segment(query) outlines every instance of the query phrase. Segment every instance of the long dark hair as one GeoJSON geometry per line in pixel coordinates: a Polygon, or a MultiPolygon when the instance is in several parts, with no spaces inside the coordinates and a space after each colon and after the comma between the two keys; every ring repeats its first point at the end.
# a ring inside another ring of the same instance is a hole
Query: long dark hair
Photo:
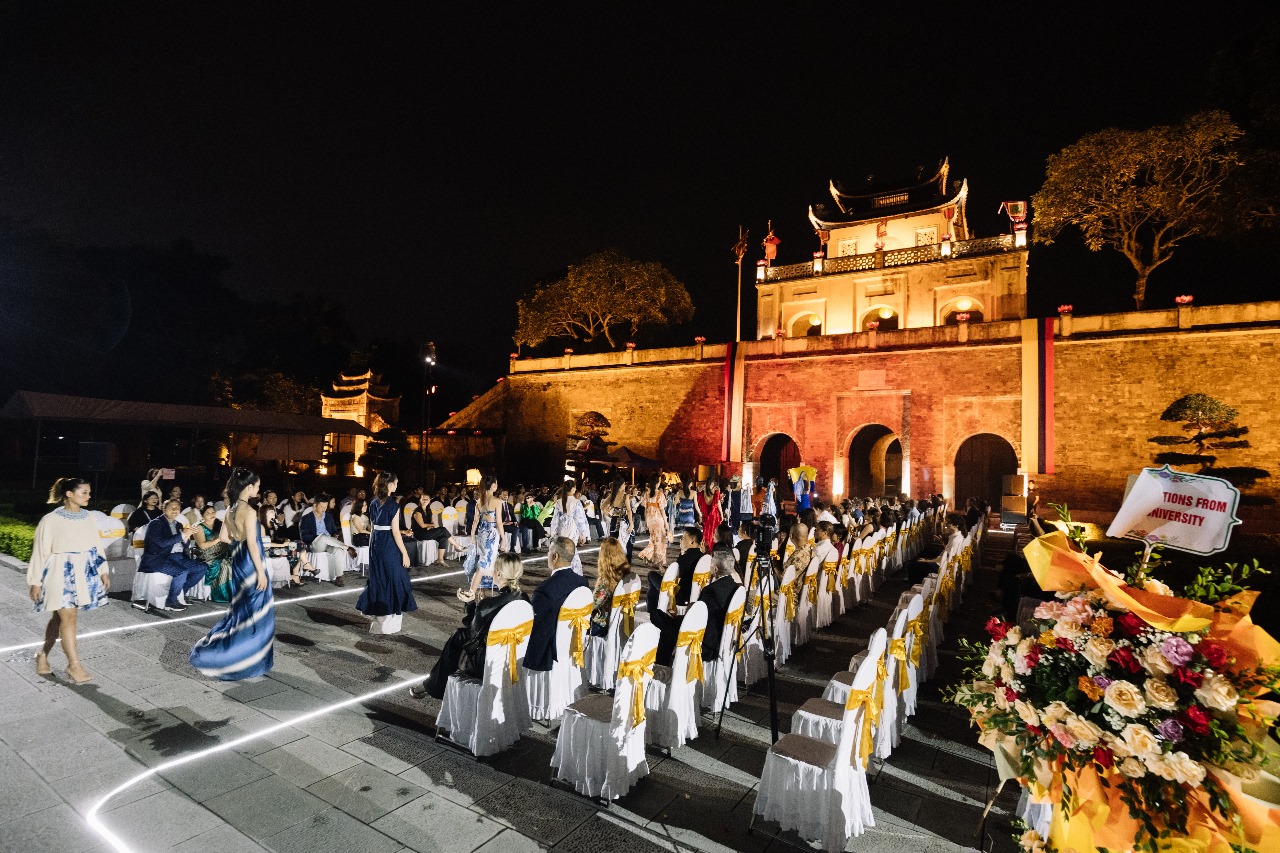
{"type": "Polygon", "coordinates": [[[577,485],[575,480],[565,480],[560,487],[557,498],[562,513],[567,513],[567,500],[571,490],[577,490],[577,485]]]}
{"type": "Polygon", "coordinates": [[[493,475],[486,475],[481,482],[480,492],[477,498],[478,505],[483,499],[483,505],[488,508],[490,500],[490,492],[497,483],[497,478],[493,475]]]}
{"type": "Polygon", "coordinates": [[[660,491],[661,481],[661,477],[654,477],[649,482],[647,486],[647,498],[655,498],[660,491]]]}
{"type": "Polygon", "coordinates": [[[373,484],[373,490],[377,499],[384,500],[390,496],[390,483],[398,483],[398,476],[392,472],[386,471],[380,471],[375,478],[373,484]]]}
{"type": "Polygon", "coordinates": [[[233,505],[238,502],[243,491],[259,481],[259,476],[248,468],[238,466],[233,469],[226,486],[227,499],[233,505]]]}
{"type": "Polygon", "coordinates": [[[52,486],[48,496],[47,503],[51,505],[64,503],[66,494],[74,491],[83,485],[88,484],[90,481],[81,478],[63,477],[56,480],[52,486]]]}

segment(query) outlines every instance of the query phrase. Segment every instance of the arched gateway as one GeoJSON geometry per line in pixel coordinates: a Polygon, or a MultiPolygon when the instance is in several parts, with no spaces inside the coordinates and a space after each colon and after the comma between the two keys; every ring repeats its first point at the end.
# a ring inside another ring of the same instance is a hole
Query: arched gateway
{"type": "Polygon", "coordinates": [[[802,460],[799,447],[791,437],[784,433],[775,433],[765,441],[759,454],[759,476],[765,480],[774,479],[785,490],[787,484],[786,471],[801,464],[802,460]]]}
{"type": "Polygon", "coordinates": [[[853,498],[876,497],[900,494],[903,489],[903,456],[901,443],[896,433],[888,427],[880,424],[871,424],[860,428],[851,441],[849,449],[849,477],[847,493],[853,498]]]}
{"type": "Polygon", "coordinates": [[[963,501],[970,497],[982,497],[998,510],[1002,493],[1002,477],[1018,473],[1018,459],[1012,446],[1006,439],[994,434],[985,433],[972,436],[964,441],[957,450],[955,461],[955,500],[957,506],[963,506],[963,501]]]}

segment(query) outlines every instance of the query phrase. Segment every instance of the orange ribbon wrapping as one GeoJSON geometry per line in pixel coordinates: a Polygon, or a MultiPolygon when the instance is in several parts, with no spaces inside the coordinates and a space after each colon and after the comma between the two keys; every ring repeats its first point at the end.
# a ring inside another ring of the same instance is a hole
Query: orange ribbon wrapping
{"type": "Polygon", "coordinates": [[[913,637],[913,641],[910,658],[913,667],[918,668],[922,651],[922,645],[927,635],[927,630],[924,624],[925,612],[922,613],[908,622],[907,627],[913,637]]]}
{"type": "Polygon", "coordinates": [[[569,622],[571,631],[570,646],[571,655],[575,665],[580,668],[584,666],[585,646],[585,637],[593,607],[590,603],[575,609],[562,607],[559,614],[559,622],[569,622]]]}
{"type": "Polygon", "coordinates": [[[678,578],[673,580],[660,582],[659,591],[667,595],[667,612],[672,616],[676,615],[677,604],[676,599],[678,588],[678,578]]]}
{"type": "Polygon", "coordinates": [[[826,579],[828,593],[833,594],[836,592],[837,584],[837,579],[838,561],[824,561],[821,565],[821,570],[826,579]]]}
{"type": "Polygon", "coordinates": [[[794,578],[791,582],[779,585],[779,593],[786,597],[785,618],[786,622],[792,622],[796,619],[798,604],[798,599],[796,593],[796,582],[794,578]]]}
{"type": "MultiPolygon", "coordinates": [[[[743,606],[737,609],[727,614],[726,613],[723,633],[724,637],[732,636],[736,637],[741,625],[744,614],[743,606]]],[[[738,658],[741,660],[742,650],[739,646],[737,653],[738,658]]]]}
{"type": "Polygon", "coordinates": [[[498,630],[490,630],[487,636],[486,643],[487,648],[505,644],[508,648],[508,665],[510,680],[513,685],[519,681],[517,654],[519,644],[530,636],[534,622],[531,620],[508,629],[498,630]]]}
{"type": "Polygon", "coordinates": [[[898,676],[898,692],[904,692],[910,688],[910,678],[907,666],[908,657],[905,638],[890,639],[888,646],[889,654],[899,661],[897,668],[898,676]]]}

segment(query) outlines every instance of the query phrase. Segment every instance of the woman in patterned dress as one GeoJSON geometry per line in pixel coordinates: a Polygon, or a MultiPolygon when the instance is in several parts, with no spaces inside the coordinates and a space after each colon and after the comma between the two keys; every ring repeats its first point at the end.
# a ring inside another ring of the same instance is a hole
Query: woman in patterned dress
{"type": "Polygon", "coordinates": [[[501,502],[496,494],[498,486],[496,477],[490,475],[483,479],[474,510],[471,531],[472,550],[463,568],[468,571],[470,581],[469,590],[458,590],[460,600],[469,601],[475,598],[478,591],[490,594],[497,589],[494,578],[494,567],[499,551],[501,538],[499,529],[501,502]]]}
{"type": "Polygon", "coordinates": [[[60,505],[41,520],[34,534],[33,549],[27,572],[29,591],[36,612],[52,611],[42,647],[35,657],[37,675],[53,675],[48,655],[59,638],[68,663],[66,673],[72,683],[83,684],[93,680],[79,661],[76,631],[78,610],[93,610],[105,604],[111,580],[106,572],[98,574],[106,559],[99,551],[101,540],[97,524],[86,507],[91,497],[90,483],[78,478],[59,478],[50,490],[48,503],[60,505]]]}
{"type": "Polygon", "coordinates": [[[212,601],[225,604],[230,602],[235,587],[229,575],[222,577],[223,563],[230,553],[227,544],[220,538],[221,522],[216,516],[216,510],[213,504],[206,504],[203,508],[194,535],[198,550],[198,558],[207,565],[205,583],[210,587],[210,597],[212,601]]]}
{"type": "Polygon", "coordinates": [[[649,544],[639,553],[638,558],[649,560],[654,566],[665,567],[668,537],[666,508],[667,510],[667,500],[659,479],[655,477],[648,485],[644,494],[644,514],[649,536],[649,544]]]}
{"type": "MultiPolygon", "coordinates": [[[[578,550],[589,542],[590,528],[583,505],[577,494],[578,490],[576,482],[572,480],[565,480],[553,501],[554,513],[546,533],[549,541],[561,536],[571,539],[577,545],[571,567],[578,576],[583,574],[578,550]]],[[[602,500],[600,512],[604,512],[604,504],[602,500]]]]}
{"type": "Polygon", "coordinates": [[[190,652],[190,661],[197,670],[209,677],[227,681],[260,678],[273,667],[274,605],[271,584],[263,559],[260,527],[257,513],[250,502],[260,491],[259,477],[247,468],[235,467],[227,484],[227,494],[232,506],[228,509],[222,535],[231,545],[232,582],[234,589],[229,609],[223,617],[190,652]]]}

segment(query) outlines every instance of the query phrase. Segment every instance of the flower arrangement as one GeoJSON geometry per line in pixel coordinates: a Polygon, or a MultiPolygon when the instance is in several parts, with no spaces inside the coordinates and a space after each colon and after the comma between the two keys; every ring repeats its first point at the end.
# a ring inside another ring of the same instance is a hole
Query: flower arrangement
{"type": "Polygon", "coordinates": [[[695,343],[700,344],[704,344],[707,340],[705,336],[695,336],[695,343]]]}
{"type": "Polygon", "coordinates": [[[879,324],[880,324],[878,320],[871,320],[866,323],[867,329],[870,331],[874,331],[878,329],[879,324]]]}
{"type": "Polygon", "coordinates": [[[1059,314],[1071,314],[1073,311],[1073,305],[1069,304],[1063,304],[1059,305],[1057,309],[1059,314]]]}
{"type": "Polygon", "coordinates": [[[1176,296],[1174,300],[1177,305],[1188,305],[1192,304],[1194,297],[1189,294],[1176,296]]]}
{"type": "Polygon", "coordinates": [[[954,315],[957,322],[963,323],[968,322],[971,316],[969,312],[961,312],[954,315]]]}
{"type": "MultiPolygon", "coordinates": [[[[1174,836],[1212,840],[1200,849],[1255,849],[1264,831],[1243,821],[1236,803],[1241,783],[1256,780],[1267,758],[1260,745],[1275,726],[1278,706],[1261,698],[1280,687],[1275,641],[1251,623],[1240,633],[1255,595],[1236,583],[1258,568],[1204,569],[1180,597],[1141,567],[1129,572],[1131,584],[1072,547],[1063,534],[1052,534],[1028,545],[1028,557],[1043,588],[1057,590],[1055,599],[1040,604],[1022,628],[994,617],[985,625],[992,642],[986,647],[963,643],[970,668],[950,699],[969,709],[984,744],[1003,758],[1039,801],[1055,803],[1057,842],[1065,844],[1069,824],[1083,822],[1092,847],[1154,851],[1165,849],[1174,836]]],[[[1055,832],[1047,840],[1030,830],[1019,839],[1026,850],[1054,850],[1055,832]]]]}

